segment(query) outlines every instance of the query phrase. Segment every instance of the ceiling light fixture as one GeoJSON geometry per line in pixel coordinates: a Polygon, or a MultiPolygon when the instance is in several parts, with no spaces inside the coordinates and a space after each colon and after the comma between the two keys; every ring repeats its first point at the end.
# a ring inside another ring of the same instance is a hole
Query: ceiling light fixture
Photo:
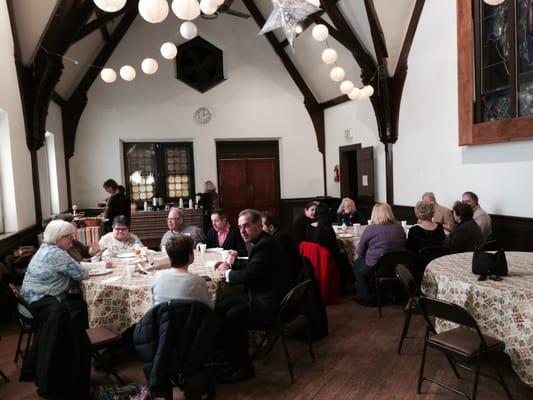
{"type": "Polygon", "coordinates": [[[110,13],[119,11],[123,8],[127,1],[128,0],[93,0],[96,6],[102,10],[106,12],[110,12],[110,13]]]}

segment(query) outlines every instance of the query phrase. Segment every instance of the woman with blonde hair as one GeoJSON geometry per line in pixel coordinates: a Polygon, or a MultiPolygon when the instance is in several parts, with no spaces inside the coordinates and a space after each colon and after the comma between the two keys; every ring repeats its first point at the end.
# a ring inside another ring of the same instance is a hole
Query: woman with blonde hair
{"type": "Polygon", "coordinates": [[[371,216],[371,224],[364,231],[357,247],[358,258],[354,263],[352,267],[356,279],[357,295],[358,301],[363,304],[368,304],[370,299],[369,284],[367,280],[379,258],[388,252],[405,250],[406,238],[404,230],[400,224],[396,221],[391,208],[387,203],[376,203],[373,208],[371,216]]]}
{"type": "Polygon", "coordinates": [[[351,226],[355,224],[366,224],[366,220],[362,213],[358,210],[353,200],[349,198],[343,198],[341,202],[337,211],[337,217],[339,225],[344,225],[351,226]]]}
{"type": "Polygon", "coordinates": [[[445,233],[442,225],[432,221],[435,211],[435,205],[436,204],[422,201],[418,201],[415,207],[415,214],[418,220],[418,224],[410,228],[408,236],[407,245],[407,249],[417,252],[424,247],[433,246],[443,246],[445,239],[445,233]]]}

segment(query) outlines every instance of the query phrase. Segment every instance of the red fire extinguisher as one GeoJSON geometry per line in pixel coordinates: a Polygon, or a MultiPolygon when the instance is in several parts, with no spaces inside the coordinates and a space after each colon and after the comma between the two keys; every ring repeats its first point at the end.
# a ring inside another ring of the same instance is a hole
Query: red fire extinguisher
{"type": "Polygon", "coordinates": [[[339,165],[335,165],[333,172],[333,176],[334,182],[339,182],[340,180],[340,172],[339,165]]]}

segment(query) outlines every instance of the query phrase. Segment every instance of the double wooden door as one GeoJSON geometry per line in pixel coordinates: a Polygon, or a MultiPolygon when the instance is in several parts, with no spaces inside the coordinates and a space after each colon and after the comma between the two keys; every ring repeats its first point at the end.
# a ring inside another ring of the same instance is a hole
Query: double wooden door
{"type": "Polygon", "coordinates": [[[236,224],[239,212],[244,209],[249,208],[255,209],[259,211],[270,211],[278,216],[279,180],[278,163],[276,158],[233,158],[231,159],[219,159],[219,189],[221,204],[230,219],[231,222],[236,224]]]}

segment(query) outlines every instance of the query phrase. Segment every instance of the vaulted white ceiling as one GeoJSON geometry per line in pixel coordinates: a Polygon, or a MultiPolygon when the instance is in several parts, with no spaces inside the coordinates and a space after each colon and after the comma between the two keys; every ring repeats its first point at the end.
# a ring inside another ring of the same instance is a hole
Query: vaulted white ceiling
{"type": "MultiPolygon", "coordinates": [[[[325,45],[312,39],[311,33],[312,25],[296,38],[294,52],[287,46],[285,50],[314,94],[318,101],[323,102],[340,96],[338,84],[328,79],[331,67],[322,63],[320,57],[325,45]]],[[[59,0],[15,0],[13,4],[17,33],[21,47],[22,60],[25,65],[30,63],[42,39],[42,35],[54,14],[59,0]]],[[[376,11],[380,20],[388,52],[388,72],[393,74],[416,0],[374,0],[376,11]]],[[[105,43],[104,37],[99,29],[69,47],[64,60],[64,71],[55,91],[63,97],[68,99],[105,43]],[[77,64],[68,60],[76,60],[77,64]]],[[[368,20],[363,0],[340,0],[339,5],[346,18],[369,53],[375,58],[368,20]]],[[[338,64],[346,70],[347,79],[351,79],[356,85],[360,85],[360,70],[350,52],[330,36],[327,43],[338,52],[338,64]]],[[[254,0],[266,20],[272,11],[271,0],[254,0]]],[[[236,0],[230,8],[246,13],[249,13],[241,0],[236,0]]],[[[220,17],[235,24],[244,23],[242,18],[226,15],[220,17]]],[[[111,33],[121,17],[106,25],[111,33]]],[[[279,41],[283,41],[285,38],[281,29],[274,32],[279,41]]],[[[212,22],[201,18],[197,20],[200,32],[202,25],[212,22]]],[[[252,24],[247,24],[254,27],[250,34],[257,34],[259,28],[252,24]]],[[[326,21],[331,22],[324,13],[323,17],[326,21]]],[[[168,17],[177,19],[171,12],[168,17]]],[[[272,57],[277,57],[273,51],[272,57]]]]}

